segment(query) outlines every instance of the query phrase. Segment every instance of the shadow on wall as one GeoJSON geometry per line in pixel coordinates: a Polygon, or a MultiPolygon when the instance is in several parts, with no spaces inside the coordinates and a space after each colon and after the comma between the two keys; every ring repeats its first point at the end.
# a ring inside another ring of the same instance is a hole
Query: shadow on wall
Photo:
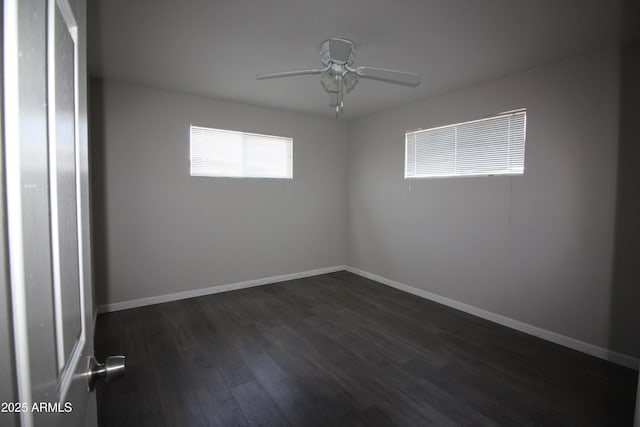
{"type": "MultiPolygon", "coordinates": [[[[640,157],[640,39],[636,35],[632,40],[623,45],[621,52],[619,148],[618,159],[617,196],[614,255],[613,264],[613,284],[611,304],[610,349],[640,358],[640,198],[639,194],[640,176],[640,168],[637,163],[640,157]]],[[[635,11],[625,10],[625,16],[633,16],[635,11]]]]}
{"type": "MultiPolygon", "coordinates": [[[[94,304],[98,305],[108,300],[108,275],[106,207],[106,178],[104,140],[104,124],[103,89],[102,80],[89,78],[88,85],[89,158],[91,226],[93,284],[94,304]]],[[[102,61],[100,43],[101,30],[100,19],[100,1],[87,1],[87,53],[89,76],[94,72],[101,69],[102,61]]]]}
{"type": "Polygon", "coordinates": [[[91,79],[89,87],[89,122],[90,152],[91,208],[92,237],[94,298],[95,303],[99,304],[108,301],[108,252],[106,210],[106,179],[105,175],[104,122],[103,86],[101,80],[91,79]]]}

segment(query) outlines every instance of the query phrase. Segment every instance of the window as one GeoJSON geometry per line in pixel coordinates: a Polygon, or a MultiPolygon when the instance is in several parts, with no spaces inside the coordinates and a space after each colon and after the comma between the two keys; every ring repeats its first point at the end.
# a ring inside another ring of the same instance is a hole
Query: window
{"type": "Polygon", "coordinates": [[[405,178],[468,176],[489,175],[512,175],[523,174],[524,170],[526,124],[526,109],[504,113],[483,119],[422,130],[407,132],[405,136],[405,178]]]}
{"type": "Polygon", "coordinates": [[[190,127],[190,153],[191,165],[190,170],[191,176],[266,178],[292,178],[293,173],[292,154],[293,138],[248,133],[194,126],[190,127]]]}

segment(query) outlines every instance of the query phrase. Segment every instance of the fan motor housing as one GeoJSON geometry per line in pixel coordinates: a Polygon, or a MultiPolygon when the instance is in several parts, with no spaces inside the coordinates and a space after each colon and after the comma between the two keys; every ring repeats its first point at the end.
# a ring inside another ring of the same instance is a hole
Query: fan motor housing
{"type": "Polygon", "coordinates": [[[356,47],[353,41],[343,38],[331,38],[324,41],[321,45],[320,51],[322,58],[322,63],[327,66],[331,63],[343,65],[352,65],[355,60],[355,53],[356,47]]]}

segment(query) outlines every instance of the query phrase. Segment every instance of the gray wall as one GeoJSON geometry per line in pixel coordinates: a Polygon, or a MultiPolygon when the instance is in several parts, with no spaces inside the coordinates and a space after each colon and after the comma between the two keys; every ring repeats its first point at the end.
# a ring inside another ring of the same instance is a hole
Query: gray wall
{"type": "Polygon", "coordinates": [[[640,155],[640,128],[638,121],[640,114],[640,40],[625,44],[622,50],[621,69],[620,120],[618,164],[618,177],[616,223],[616,242],[614,256],[613,291],[611,305],[612,314],[611,335],[612,346],[623,349],[629,353],[640,354],[640,199],[639,195],[640,173],[638,162],[640,155]],[[628,336],[635,336],[635,340],[629,341],[628,336]]]}
{"type": "Polygon", "coordinates": [[[619,53],[612,49],[523,72],[357,120],[349,125],[348,204],[348,265],[586,342],[639,356],[637,337],[623,331],[615,343],[611,343],[612,261],[613,257],[619,109],[619,53]],[[525,175],[514,177],[482,177],[403,180],[404,131],[458,122],[523,107],[528,109],[525,175]]]}
{"type": "Polygon", "coordinates": [[[344,264],[346,256],[346,158],[347,128],[344,122],[164,91],[110,81],[93,81],[91,89],[92,121],[92,161],[94,241],[97,303],[103,304],[190,290],[344,264]],[[189,124],[294,137],[294,180],[207,178],[189,176],[189,124]]]}

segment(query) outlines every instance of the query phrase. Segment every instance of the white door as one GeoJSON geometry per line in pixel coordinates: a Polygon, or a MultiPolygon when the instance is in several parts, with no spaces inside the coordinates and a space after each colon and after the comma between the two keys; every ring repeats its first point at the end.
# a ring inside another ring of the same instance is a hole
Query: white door
{"type": "Polygon", "coordinates": [[[3,0],[3,113],[8,259],[15,359],[17,420],[21,426],[96,426],[95,394],[87,390],[87,364],[93,349],[94,310],[92,294],[88,179],[86,41],[86,0],[3,0]]]}

